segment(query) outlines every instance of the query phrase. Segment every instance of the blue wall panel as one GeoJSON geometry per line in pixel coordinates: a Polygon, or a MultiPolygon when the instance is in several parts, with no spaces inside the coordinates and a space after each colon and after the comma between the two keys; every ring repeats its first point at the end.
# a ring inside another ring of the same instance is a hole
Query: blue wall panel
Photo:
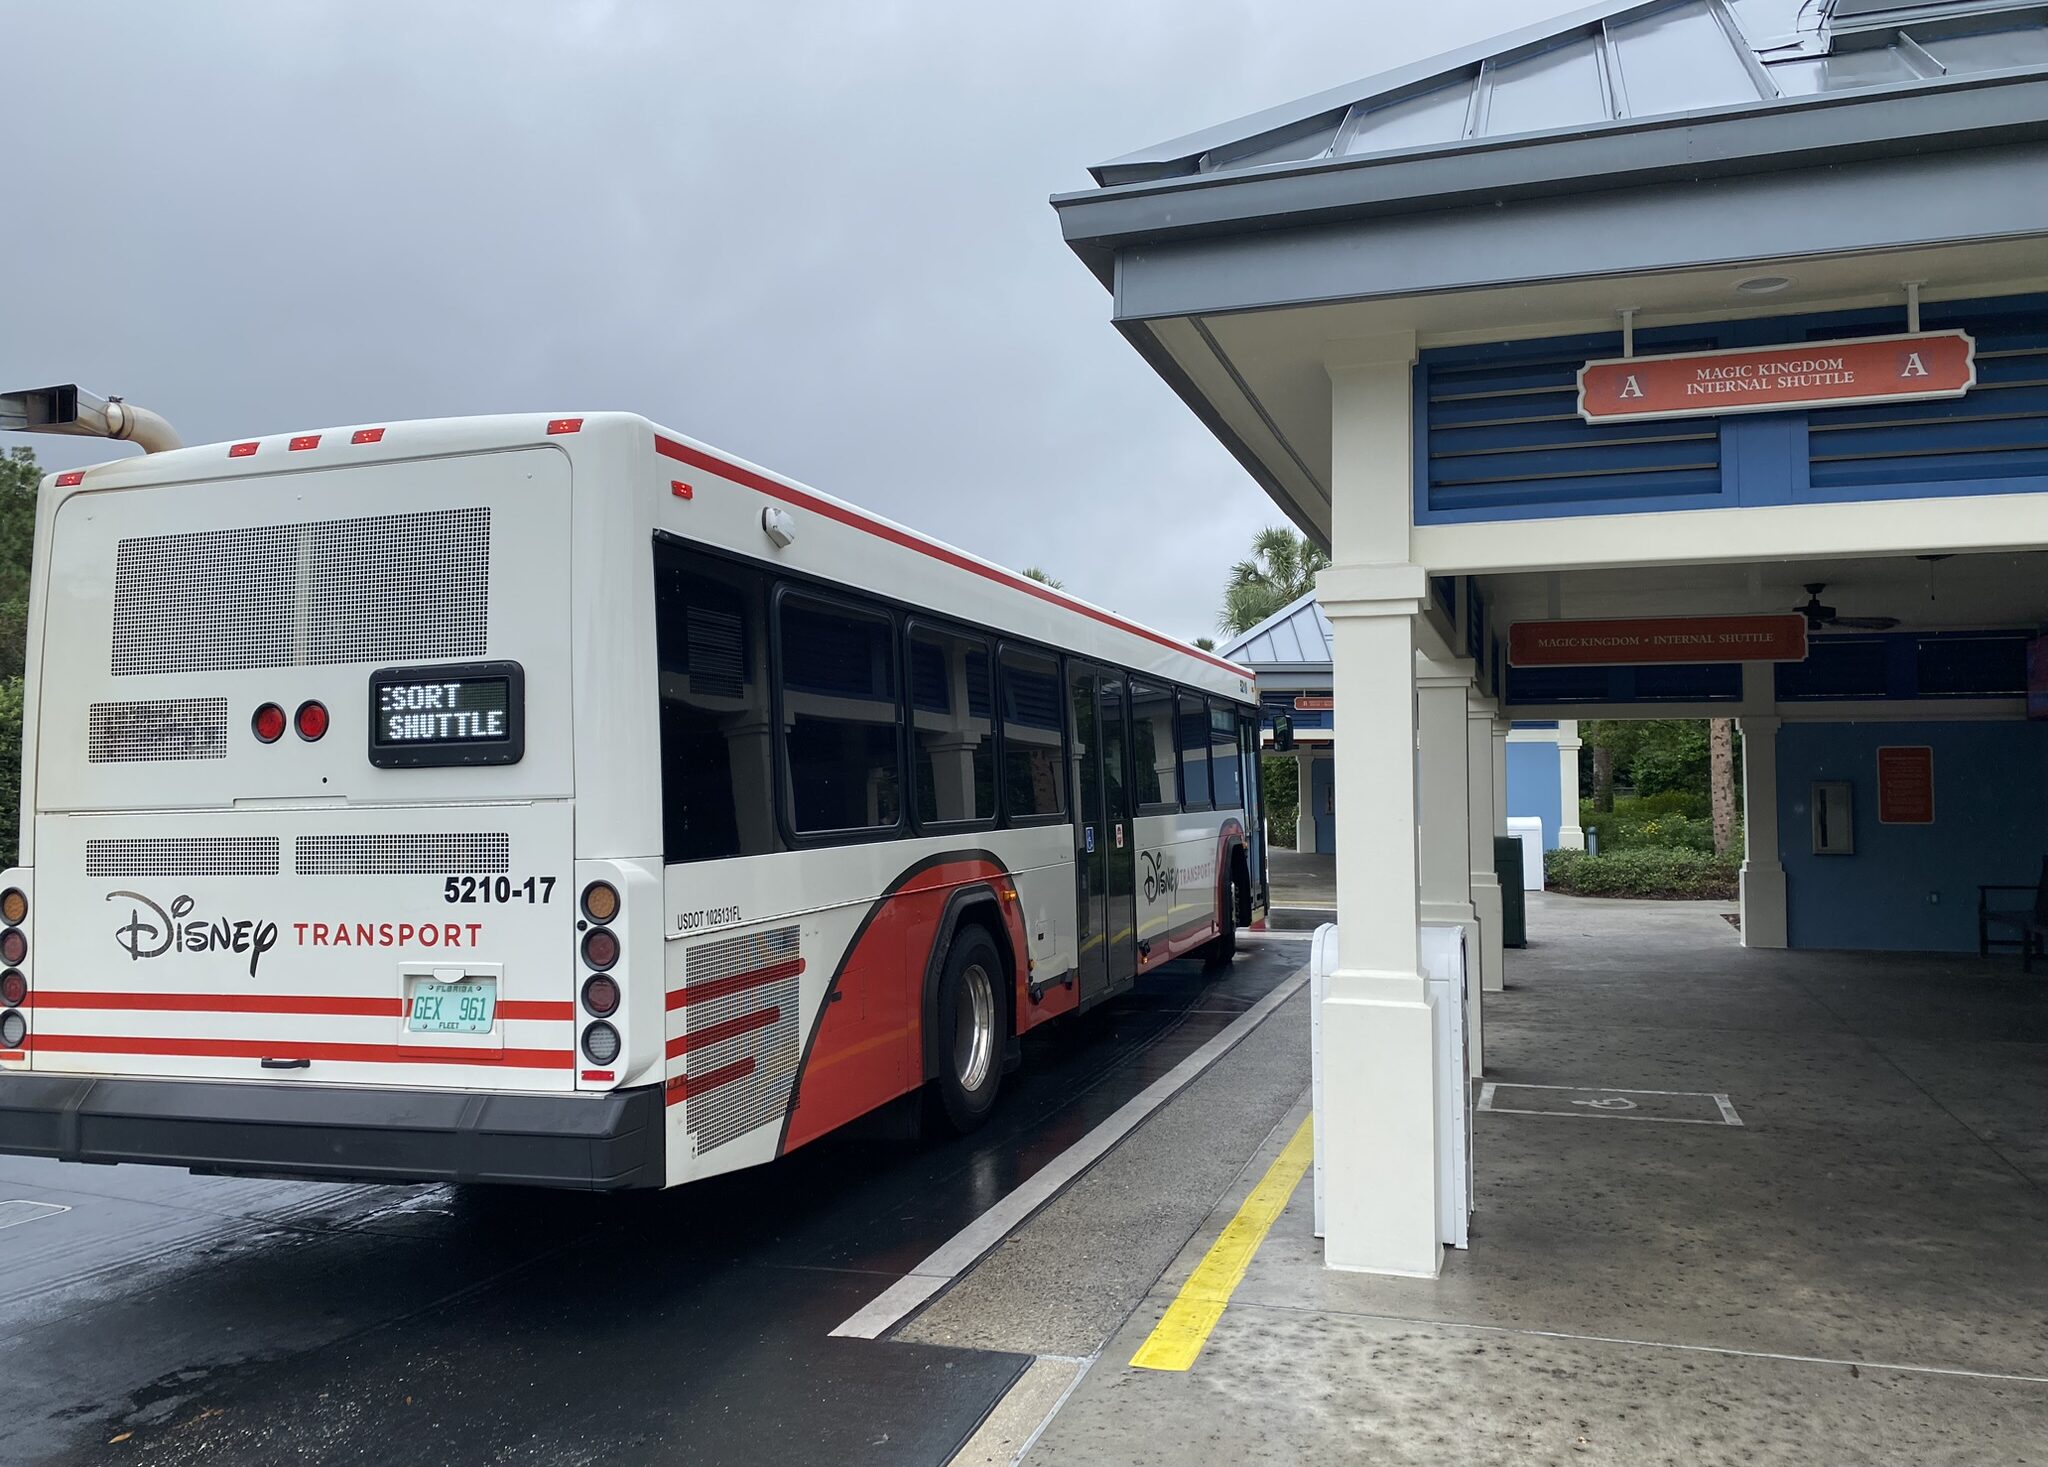
{"type": "Polygon", "coordinates": [[[1336,849],[1336,831],[1333,805],[1335,776],[1333,759],[1319,758],[1311,761],[1311,809],[1315,824],[1317,852],[1325,854],[1334,854],[1336,849]]]}
{"type": "Polygon", "coordinates": [[[1561,768],[1556,743],[1510,743],[1506,745],[1507,769],[1507,814],[1514,817],[1539,816],[1543,822],[1543,846],[1546,851],[1558,846],[1562,791],[1561,768]]]}
{"type": "Polygon", "coordinates": [[[1790,946],[1804,948],[1975,952],[1977,884],[2031,883],[2048,851],[2048,722],[1784,723],[1779,734],[1779,840],[1787,878],[1790,946]],[[1935,822],[1929,826],[1879,824],[1875,750],[1881,746],[1917,744],[1934,748],[1935,822]],[[1811,855],[1810,784],[1819,780],[1848,780],[1853,786],[1855,854],[1847,856],[1811,855]]]}

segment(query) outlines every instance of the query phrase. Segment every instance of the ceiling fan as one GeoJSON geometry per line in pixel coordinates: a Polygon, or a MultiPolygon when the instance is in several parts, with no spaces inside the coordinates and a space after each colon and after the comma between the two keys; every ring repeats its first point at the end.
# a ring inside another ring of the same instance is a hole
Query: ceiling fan
{"type": "Polygon", "coordinates": [[[1831,629],[1850,629],[1879,631],[1891,629],[1900,624],[1897,617],[1870,617],[1840,616],[1834,607],[1821,603],[1820,596],[1826,587],[1826,583],[1806,583],[1804,587],[1809,594],[1805,604],[1792,610],[1805,616],[1810,633],[1831,629]]]}

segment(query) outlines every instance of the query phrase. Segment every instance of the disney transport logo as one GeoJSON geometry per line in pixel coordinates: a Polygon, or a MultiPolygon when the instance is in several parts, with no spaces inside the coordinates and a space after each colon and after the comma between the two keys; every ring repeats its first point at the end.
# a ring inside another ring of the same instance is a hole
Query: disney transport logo
{"type": "Polygon", "coordinates": [[[197,907],[193,897],[182,894],[171,899],[168,910],[149,898],[130,891],[109,891],[105,900],[131,902],[128,920],[114,929],[115,941],[136,961],[172,953],[201,953],[213,951],[248,953],[250,977],[256,976],[261,956],[276,945],[279,931],[277,923],[251,919],[216,918],[187,920],[197,907]]]}

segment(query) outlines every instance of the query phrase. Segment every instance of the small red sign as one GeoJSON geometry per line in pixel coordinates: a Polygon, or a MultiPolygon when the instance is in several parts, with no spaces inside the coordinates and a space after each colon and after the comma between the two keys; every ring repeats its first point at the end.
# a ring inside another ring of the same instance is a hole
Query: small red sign
{"type": "Polygon", "coordinates": [[[1682,664],[1754,661],[1802,661],[1807,651],[1805,618],[1797,613],[1768,615],[1531,622],[1516,623],[1510,628],[1508,662],[1515,667],[1682,664]]]}
{"type": "Polygon", "coordinates": [[[1887,746],[1876,750],[1880,824],[1932,824],[1935,818],[1932,749],[1928,746],[1887,746]]]}
{"type": "Polygon", "coordinates": [[[1302,695],[1295,698],[1293,704],[1295,711],[1334,711],[1334,697],[1329,695],[1320,696],[1302,695]]]}
{"type": "Polygon", "coordinates": [[[1973,339],[1965,332],[1949,331],[1658,356],[1642,356],[1588,361],[1578,374],[1578,412],[1588,421],[1640,420],[1962,396],[1976,383],[1973,339]]]}

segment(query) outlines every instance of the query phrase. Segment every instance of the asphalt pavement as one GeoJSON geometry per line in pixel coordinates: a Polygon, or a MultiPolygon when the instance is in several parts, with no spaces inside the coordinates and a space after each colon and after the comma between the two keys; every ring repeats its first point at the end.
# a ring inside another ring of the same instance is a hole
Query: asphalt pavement
{"type": "Polygon", "coordinates": [[[1247,951],[1224,978],[1206,981],[1193,963],[1170,965],[1106,1008],[1031,1037],[992,1122],[970,1138],[918,1137],[905,1105],[767,1167],[663,1193],[607,1197],[480,1188],[351,1186],[196,1177],[163,1168],[101,1168],[0,1157],[0,1461],[9,1464],[459,1464],[944,1464],[1029,1363],[1028,1354],[892,1339],[833,1339],[828,1332],[1298,969],[1298,953],[1247,951]]]}

